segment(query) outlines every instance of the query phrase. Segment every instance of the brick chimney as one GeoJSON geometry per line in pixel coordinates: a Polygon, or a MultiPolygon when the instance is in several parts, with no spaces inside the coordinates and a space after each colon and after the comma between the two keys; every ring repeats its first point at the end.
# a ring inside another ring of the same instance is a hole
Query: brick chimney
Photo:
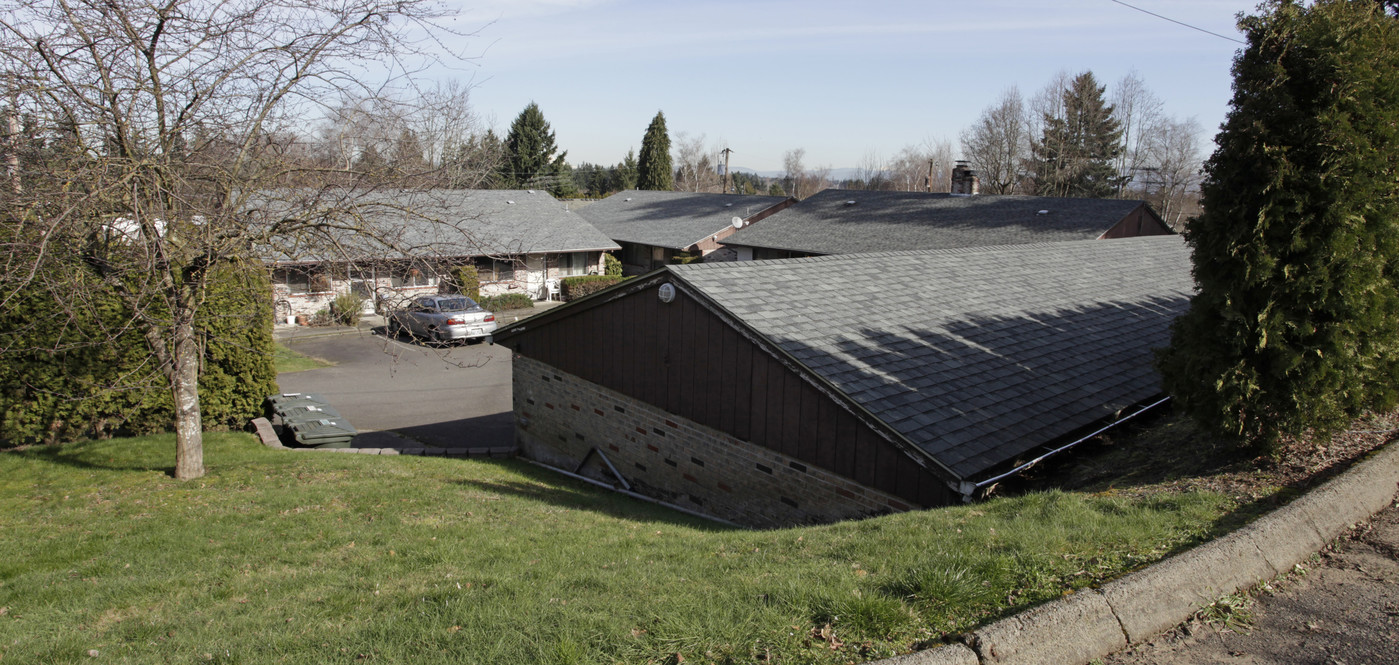
{"type": "Polygon", "coordinates": [[[979,194],[979,179],[975,171],[970,168],[966,160],[958,160],[953,168],[951,178],[951,195],[972,196],[979,194]]]}

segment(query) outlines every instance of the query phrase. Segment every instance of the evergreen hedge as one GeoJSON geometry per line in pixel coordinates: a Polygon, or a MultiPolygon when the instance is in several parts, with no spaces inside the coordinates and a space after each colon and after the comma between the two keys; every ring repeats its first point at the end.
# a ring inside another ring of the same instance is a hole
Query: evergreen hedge
{"type": "Polygon", "coordinates": [[[509,293],[495,296],[488,296],[477,299],[478,304],[488,311],[497,312],[512,309],[522,309],[534,307],[534,301],[529,295],[521,293],[509,293]]]}
{"type": "Polygon", "coordinates": [[[619,275],[589,275],[585,276],[566,277],[561,280],[561,296],[564,301],[568,301],[594,293],[621,282],[624,278],[619,275]]]}
{"type": "MultiPolygon", "coordinates": [[[[173,426],[174,411],[168,383],[153,362],[142,335],[131,327],[110,338],[94,339],[90,331],[122,330],[131,317],[115,296],[89,285],[47,281],[22,293],[23,302],[0,316],[0,346],[5,352],[5,362],[0,363],[0,447],[166,431],[173,426]],[[76,300],[75,293],[93,293],[89,301],[76,300]]],[[[241,427],[260,413],[262,399],[277,390],[273,360],[271,282],[261,268],[236,269],[221,269],[212,281],[199,333],[205,341],[204,364],[199,388],[204,426],[210,430],[241,427]]],[[[69,281],[90,279],[81,271],[61,277],[69,281]]]]}

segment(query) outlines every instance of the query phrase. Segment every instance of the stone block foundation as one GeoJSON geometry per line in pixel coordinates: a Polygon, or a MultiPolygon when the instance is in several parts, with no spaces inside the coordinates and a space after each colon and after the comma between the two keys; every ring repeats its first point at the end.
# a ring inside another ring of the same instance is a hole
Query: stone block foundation
{"type": "Polygon", "coordinates": [[[635,492],[700,513],[752,527],[772,528],[864,517],[909,509],[908,503],[854,481],[680,417],[516,353],[513,360],[513,393],[517,444],[523,456],[572,473],[586,458],[587,464],[577,473],[616,485],[616,476],[593,450],[601,452],[635,492]]]}

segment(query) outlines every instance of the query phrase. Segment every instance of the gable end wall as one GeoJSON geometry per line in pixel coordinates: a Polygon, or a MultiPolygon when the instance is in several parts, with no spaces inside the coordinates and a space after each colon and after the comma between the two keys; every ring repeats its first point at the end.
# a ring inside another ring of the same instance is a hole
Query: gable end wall
{"type": "Polygon", "coordinates": [[[1143,236],[1168,235],[1174,233],[1157,216],[1150,212],[1146,205],[1142,204],[1135,209],[1107,231],[1100,236],[1101,239],[1112,239],[1143,236]]]}
{"type": "MultiPolygon", "coordinates": [[[[516,353],[513,362],[516,441],[524,457],[573,473],[594,447],[604,454],[635,492],[698,512],[751,527],[768,528],[860,518],[913,508],[909,503],[769,449],[757,446],[626,396],[516,353]]],[[[579,473],[607,483],[617,482],[595,454],[579,473]]]]}
{"type": "Polygon", "coordinates": [[[661,303],[657,294],[659,283],[650,283],[601,304],[509,334],[498,342],[527,357],[716,431],[899,498],[908,504],[932,508],[955,500],[946,481],[908,456],[835,399],[811,384],[679,288],[672,303],[661,303]]]}

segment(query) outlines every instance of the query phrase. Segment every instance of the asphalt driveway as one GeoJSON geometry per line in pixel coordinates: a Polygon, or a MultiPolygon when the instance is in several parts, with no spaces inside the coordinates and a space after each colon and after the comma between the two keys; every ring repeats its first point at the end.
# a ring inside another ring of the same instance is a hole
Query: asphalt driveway
{"type": "Polygon", "coordinates": [[[336,363],[330,367],[279,375],[277,380],[283,392],[318,392],[362,434],[354,439],[354,447],[430,447],[451,448],[513,446],[510,350],[485,343],[439,348],[384,338],[381,328],[362,328],[334,334],[288,337],[278,340],[292,350],[336,363]]]}

